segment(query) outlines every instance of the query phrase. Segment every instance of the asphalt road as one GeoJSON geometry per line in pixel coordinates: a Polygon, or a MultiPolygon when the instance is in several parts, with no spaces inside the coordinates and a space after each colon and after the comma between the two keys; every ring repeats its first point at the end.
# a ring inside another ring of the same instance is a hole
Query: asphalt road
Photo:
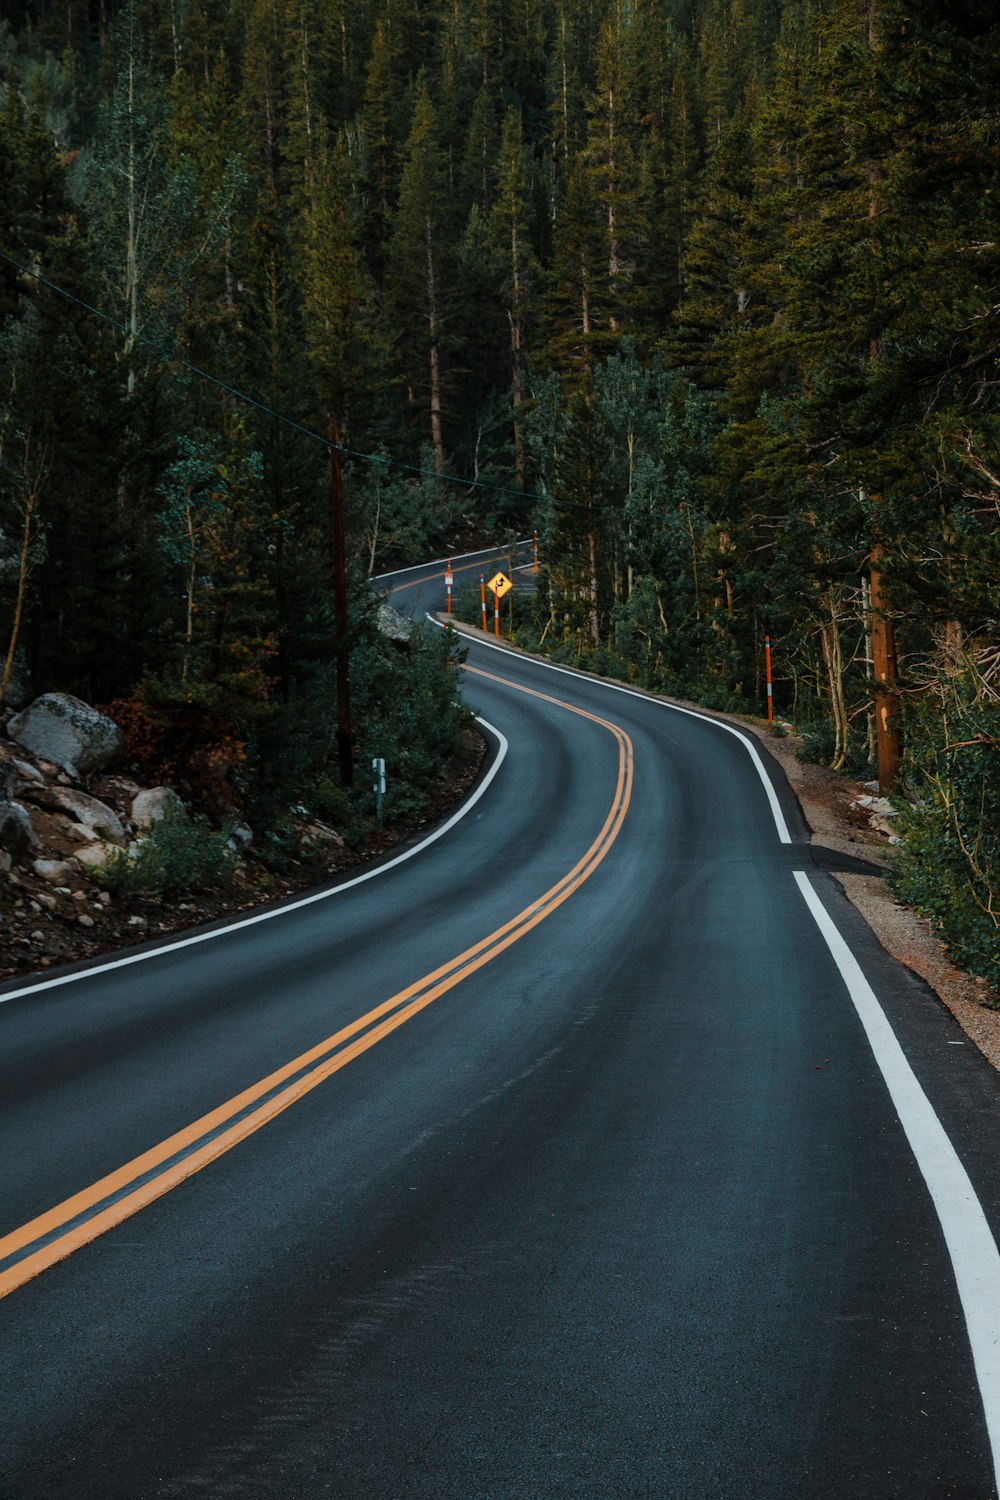
{"type": "MultiPolygon", "coordinates": [[[[998,1080],[925,988],[886,956],[810,852],[795,802],[773,763],[756,765],[748,742],[709,721],[476,642],[470,647],[465,695],[492,727],[493,760],[475,803],[436,841],[308,905],[66,983],[0,987],[0,1495],[9,1500],[222,1496],[450,1500],[768,1500],[789,1497],[994,1497],[990,1436],[997,1431],[998,1080]]],[[[397,575],[395,601],[416,613],[444,602],[441,566],[397,575]]]]}

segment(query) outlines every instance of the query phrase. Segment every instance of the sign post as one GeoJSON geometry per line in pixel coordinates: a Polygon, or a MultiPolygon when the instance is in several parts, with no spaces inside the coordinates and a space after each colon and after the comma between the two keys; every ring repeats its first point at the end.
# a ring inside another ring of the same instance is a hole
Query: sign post
{"type": "Polygon", "coordinates": [[[370,761],[375,778],[373,785],[376,799],[376,814],[377,828],[382,829],[382,808],[386,787],[385,760],[380,757],[375,757],[370,761]]]}
{"type": "Polygon", "coordinates": [[[494,635],[499,638],[500,602],[501,598],[513,588],[511,580],[502,571],[498,571],[489,582],[489,586],[494,594],[494,635]]]}

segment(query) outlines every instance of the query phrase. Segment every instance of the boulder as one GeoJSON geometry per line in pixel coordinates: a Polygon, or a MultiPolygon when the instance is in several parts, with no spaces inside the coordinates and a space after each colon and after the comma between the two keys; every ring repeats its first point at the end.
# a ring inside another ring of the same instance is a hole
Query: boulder
{"type": "Polygon", "coordinates": [[[409,646],[414,629],[414,622],[387,604],[381,603],[378,609],[376,620],[378,630],[386,638],[401,647],[409,646]]]}
{"type": "Polygon", "coordinates": [[[180,813],[184,811],[184,804],[176,792],[170,786],[160,786],[139,792],[132,802],[131,817],[137,828],[147,829],[170,813],[180,813]]]}
{"type": "MultiPolygon", "coordinates": [[[[101,839],[123,846],[126,842],[126,833],[115,811],[98,799],[86,793],[71,788],[59,787],[37,787],[33,785],[23,790],[24,799],[55,814],[64,814],[81,827],[86,841],[101,839]]],[[[81,836],[70,830],[73,836],[81,836]]]]}
{"type": "Polygon", "coordinates": [[[73,878],[73,867],[68,861],[53,859],[35,859],[32,864],[32,870],[40,878],[52,882],[58,886],[64,885],[73,878]]]}
{"type": "Polygon", "coordinates": [[[11,737],[35,755],[55,763],[76,779],[103,768],[124,748],[123,736],[115,722],[71,694],[49,693],[41,696],[10,721],[8,731],[11,737]]]}
{"type": "Polygon", "coordinates": [[[0,801],[0,850],[6,851],[14,860],[25,857],[37,847],[37,839],[28,813],[20,804],[8,801],[0,801]]]}
{"type": "Polygon", "coordinates": [[[96,842],[82,846],[74,852],[73,858],[80,866],[90,870],[100,870],[106,867],[112,857],[117,851],[113,844],[96,842]]]}

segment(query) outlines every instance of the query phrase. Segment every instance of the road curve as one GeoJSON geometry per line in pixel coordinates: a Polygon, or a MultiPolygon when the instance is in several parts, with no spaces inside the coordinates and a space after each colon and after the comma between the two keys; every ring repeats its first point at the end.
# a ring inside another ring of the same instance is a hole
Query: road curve
{"type": "MultiPolygon", "coordinates": [[[[748,742],[712,722],[474,641],[469,647],[466,699],[495,729],[490,785],[444,836],[375,876],[269,918],[60,984],[0,987],[0,1392],[3,1500],[232,1496],[488,1500],[951,1496],[982,1500],[996,1493],[990,1441],[996,1398],[992,1238],[1000,1221],[997,1078],[921,984],[887,957],[811,853],[796,803],[772,763],[756,765],[748,742]]],[[[443,605],[443,563],[382,581],[414,614],[443,605]]],[[[455,559],[475,576],[484,559],[455,559]]]]}

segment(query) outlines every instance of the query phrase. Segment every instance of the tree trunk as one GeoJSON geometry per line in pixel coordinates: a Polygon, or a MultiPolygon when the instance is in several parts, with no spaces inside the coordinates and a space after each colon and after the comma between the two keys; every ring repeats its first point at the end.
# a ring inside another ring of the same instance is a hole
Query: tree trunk
{"type": "Polygon", "coordinates": [[[24,601],[30,569],[30,551],[33,538],[33,520],[38,500],[44,484],[44,464],[39,467],[36,473],[31,474],[29,439],[25,443],[23,524],[21,545],[19,554],[17,584],[13,615],[7,651],[0,683],[0,706],[2,706],[10,683],[22,621],[24,601]]]}
{"type": "Polygon", "coordinates": [[[600,639],[598,608],[597,545],[597,539],[594,530],[589,530],[588,535],[588,551],[589,565],[588,588],[587,592],[590,618],[590,633],[594,642],[598,643],[600,639]]]}
{"type": "Polygon", "coordinates": [[[896,651],[893,625],[885,610],[881,590],[881,564],[885,549],[877,544],[871,552],[871,597],[875,711],[879,785],[882,790],[890,789],[897,777],[901,766],[902,752],[900,725],[900,701],[896,684],[897,674],[896,651]]]}
{"type": "Polygon", "coordinates": [[[842,646],[839,628],[840,606],[839,601],[831,591],[826,601],[830,617],[820,623],[820,635],[823,659],[826,670],[830,696],[831,714],[835,731],[835,749],[830,768],[841,771],[846,760],[848,744],[848,723],[843,682],[843,661],[842,646]]]}
{"type": "Polygon", "coordinates": [[[518,414],[523,398],[522,377],[523,311],[522,283],[520,265],[520,248],[516,216],[512,220],[511,235],[512,304],[509,315],[511,338],[512,376],[512,403],[514,414],[513,430],[515,479],[518,488],[524,488],[525,468],[522,432],[518,414]]]}
{"type": "Polygon", "coordinates": [[[435,471],[439,474],[444,471],[444,458],[440,367],[438,338],[439,334],[435,277],[432,224],[431,217],[427,215],[425,221],[426,230],[428,319],[430,343],[429,354],[430,376],[430,412],[431,436],[434,453],[435,471]]]}

